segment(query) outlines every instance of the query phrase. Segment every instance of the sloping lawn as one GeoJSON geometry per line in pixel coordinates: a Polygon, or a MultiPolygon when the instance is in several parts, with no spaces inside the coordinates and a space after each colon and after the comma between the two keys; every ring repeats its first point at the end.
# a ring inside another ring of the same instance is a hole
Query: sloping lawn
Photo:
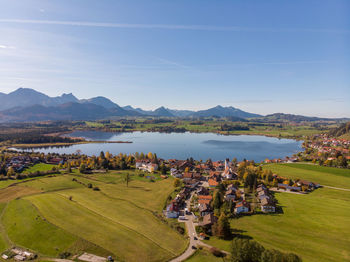
{"type": "MultiPolygon", "coordinates": [[[[305,262],[312,261],[316,262],[320,261],[329,262],[350,261],[350,229],[349,225],[350,209],[350,192],[321,188],[308,195],[300,195],[285,193],[278,193],[275,195],[279,203],[283,208],[284,214],[258,215],[248,216],[231,220],[231,224],[232,228],[242,230],[243,234],[249,235],[268,248],[276,248],[286,252],[293,252],[301,256],[305,262]]],[[[219,240],[214,238],[206,242],[229,251],[230,242],[219,240]]]]}
{"type": "Polygon", "coordinates": [[[263,169],[270,169],[275,173],[283,177],[290,178],[296,178],[308,180],[323,185],[343,188],[350,189],[350,169],[345,169],[330,167],[325,167],[316,165],[308,164],[292,163],[294,164],[273,164],[265,165],[263,169]]]}
{"type": "Polygon", "coordinates": [[[33,205],[28,200],[14,200],[9,202],[3,215],[2,222],[11,241],[17,244],[37,251],[48,256],[56,256],[60,253],[67,250],[78,238],[65,231],[51,224],[41,217],[40,215],[33,205]]]}

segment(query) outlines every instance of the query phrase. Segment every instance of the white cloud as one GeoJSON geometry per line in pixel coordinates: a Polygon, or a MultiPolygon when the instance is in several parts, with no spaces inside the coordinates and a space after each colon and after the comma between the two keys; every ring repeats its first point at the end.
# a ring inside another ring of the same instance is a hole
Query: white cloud
{"type": "Polygon", "coordinates": [[[15,49],[15,47],[13,46],[4,45],[0,44],[0,49],[15,49]]]}
{"type": "Polygon", "coordinates": [[[240,32],[303,32],[326,33],[335,33],[346,34],[350,33],[350,30],[342,29],[331,29],[291,28],[280,29],[268,28],[256,28],[252,27],[232,26],[223,26],[201,25],[180,25],[172,24],[174,25],[166,24],[142,24],[120,23],[93,22],[79,21],[69,21],[47,20],[34,20],[12,19],[0,19],[0,23],[34,24],[56,25],[73,26],[98,27],[113,28],[140,29],[156,29],[179,30],[185,30],[208,31],[217,31],[240,32]]]}

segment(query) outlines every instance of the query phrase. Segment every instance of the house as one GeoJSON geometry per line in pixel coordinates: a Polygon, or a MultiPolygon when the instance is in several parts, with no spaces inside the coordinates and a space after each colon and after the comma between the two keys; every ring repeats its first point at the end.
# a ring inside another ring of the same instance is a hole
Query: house
{"type": "Polygon", "coordinates": [[[218,186],[219,183],[215,180],[213,179],[209,179],[208,182],[210,188],[216,188],[214,187],[218,186]]]}
{"type": "Polygon", "coordinates": [[[176,200],[174,200],[167,206],[166,211],[166,217],[169,218],[177,218],[179,215],[179,206],[176,200]]]}
{"type": "Polygon", "coordinates": [[[153,172],[157,171],[158,169],[158,165],[153,163],[151,163],[147,161],[144,161],[140,160],[142,161],[137,161],[135,165],[136,169],[138,169],[152,173],[153,172]]]}
{"type": "Polygon", "coordinates": [[[209,190],[206,188],[202,186],[203,187],[201,187],[197,190],[197,194],[198,196],[203,195],[209,195],[209,190]]]}
{"type": "Polygon", "coordinates": [[[170,174],[174,177],[178,178],[182,178],[182,176],[183,176],[181,172],[180,172],[175,168],[171,168],[170,170],[170,174]]]}
{"type": "Polygon", "coordinates": [[[249,212],[249,204],[244,200],[236,204],[236,206],[234,210],[234,213],[237,214],[248,212],[249,212]]]}
{"type": "Polygon", "coordinates": [[[202,204],[204,205],[200,205],[199,210],[200,216],[205,217],[203,216],[207,216],[206,215],[211,213],[211,208],[209,204],[202,204]]]}
{"type": "Polygon", "coordinates": [[[268,199],[270,198],[263,198],[261,201],[261,208],[262,212],[267,213],[274,213],[275,211],[275,205],[268,199]]]}
{"type": "Polygon", "coordinates": [[[237,189],[233,188],[228,190],[227,190],[225,194],[225,197],[224,197],[226,201],[234,201],[236,198],[236,193],[237,189]]]}
{"type": "Polygon", "coordinates": [[[301,187],[290,186],[286,184],[278,183],[278,189],[282,189],[290,191],[299,192],[301,191],[301,187]]]}
{"type": "Polygon", "coordinates": [[[211,227],[217,220],[217,219],[214,215],[213,213],[210,213],[204,216],[202,221],[200,223],[199,221],[199,226],[206,227],[211,227]]]}

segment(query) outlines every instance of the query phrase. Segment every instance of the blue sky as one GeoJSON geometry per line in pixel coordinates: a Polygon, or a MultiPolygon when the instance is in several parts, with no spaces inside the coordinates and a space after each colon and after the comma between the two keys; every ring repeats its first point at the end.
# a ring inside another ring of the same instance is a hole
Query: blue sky
{"type": "Polygon", "coordinates": [[[0,0],[0,92],[7,93],[19,87],[33,88],[53,96],[71,92],[79,98],[87,98],[100,95],[108,97],[120,105],[130,105],[151,109],[161,106],[178,109],[203,109],[218,105],[233,106],[252,112],[263,114],[279,112],[328,117],[350,117],[350,0],[292,0],[288,1],[204,0],[122,0],[0,0]]]}

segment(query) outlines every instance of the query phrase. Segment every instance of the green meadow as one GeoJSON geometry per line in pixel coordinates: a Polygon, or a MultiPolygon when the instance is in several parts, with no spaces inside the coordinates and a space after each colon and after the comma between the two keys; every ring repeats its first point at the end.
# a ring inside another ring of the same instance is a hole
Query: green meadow
{"type": "Polygon", "coordinates": [[[139,176],[138,172],[130,171],[132,180],[127,187],[124,181],[126,172],[115,172],[87,175],[77,173],[42,177],[33,180],[23,181],[20,185],[8,187],[4,186],[0,191],[1,200],[0,205],[1,218],[0,233],[0,252],[14,245],[35,251],[42,258],[54,258],[65,252],[76,254],[88,252],[104,256],[112,255],[119,261],[166,261],[181,254],[186,248],[189,241],[156,216],[156,214],[161,212],[168,196],[173,190],[173,179],[157,180],[152,182],[148,179],[139,176]],[[99,189],[98,191],[87,187],[88,183],[99,189]]]}
{"type": "Polygon", "coordinates": [[[269,169],[280,176],[288,178],[297,178],[306,180],[321,184],[322,185],[350,189],[350,169],[344,169],[332,167],[325,167],[311,164],[301,163],[293,163],[289,164],[272,164],[264,165],[264,169],[269,169]]]}
{"type": "MultiPolygon", "coordinates": [[[[350,229],[349,225],[350,209],[350,191],[338,190],[325,187],[320,188],[309,194],[301,195],[281,192],[274,194],[283,210],[282,214],[271,214],[247,216],[231,220],[231,225],[238,233],[250,236],[267,248],[274,248],[286,252],[293,252],[301,256],[304,261],[316,262],[320,261],[329,262],[350,261],[350,229]]],[[[350,181],[349,170],[322,167],[305,164],[272,164],[264,167],[272,170],[282,176],[286,177],[306,179],[330,186],[346,188],[350,188],[350,181]]],[[[207,243],[229,251],[230,247],[230,241],[224,241],[216,238],[211,238],[207,243]]]]}

